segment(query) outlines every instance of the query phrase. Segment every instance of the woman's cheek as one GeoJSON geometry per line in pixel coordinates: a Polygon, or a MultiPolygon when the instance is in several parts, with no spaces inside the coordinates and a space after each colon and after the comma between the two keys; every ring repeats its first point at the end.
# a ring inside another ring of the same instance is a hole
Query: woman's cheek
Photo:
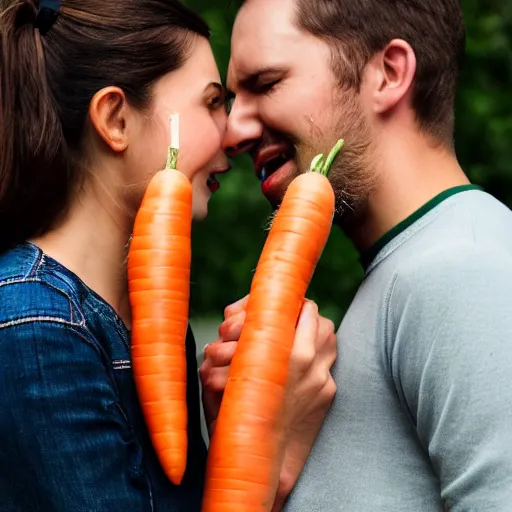
{"type": "Polygon", "coordinates": [[[187,141],[186,146],[184,141],[181,152],[182,158],[181,162],[182,166],[181,170],[192,180],[195,174],[204,168],[210,165],[218,153],[221,147],[221,136],[215,124],[210,116],[208,116],[198,121],[198,127],[187,141]]]}

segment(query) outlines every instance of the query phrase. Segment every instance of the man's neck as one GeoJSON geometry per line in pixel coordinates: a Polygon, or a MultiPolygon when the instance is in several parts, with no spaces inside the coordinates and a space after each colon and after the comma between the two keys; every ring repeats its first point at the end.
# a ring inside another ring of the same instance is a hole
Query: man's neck
{"type": "Polygon", "coordinates": [[[357,218],[350,219],[342,227],[360,252],[366,251],[391,229],[405,219],[438,194],[452,187],[469,183],[468,179],[461,168],[454,153],[450,149],[431,145],[424,135],[412,137],[396,137],[385,141],[379,154],[379,173],[376,185],[357,218]]]}

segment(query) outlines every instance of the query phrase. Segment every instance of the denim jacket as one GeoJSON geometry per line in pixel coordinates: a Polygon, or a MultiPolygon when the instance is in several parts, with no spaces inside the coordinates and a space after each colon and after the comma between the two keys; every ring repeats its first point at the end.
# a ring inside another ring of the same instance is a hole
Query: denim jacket
{"type": "Polygon", "coordinates": [[[199,512],[205,472],[206,447],[201,434],[195,344],[190,328],[187,339],[189,435],[188,466],[182,485],[174,487],[164,474],[153,450],[137,398],[130,361],[129,333],[112,308],[74,274],[30,244],[26,243],[0,256],[0,512],[188,512],[199,512]]]}

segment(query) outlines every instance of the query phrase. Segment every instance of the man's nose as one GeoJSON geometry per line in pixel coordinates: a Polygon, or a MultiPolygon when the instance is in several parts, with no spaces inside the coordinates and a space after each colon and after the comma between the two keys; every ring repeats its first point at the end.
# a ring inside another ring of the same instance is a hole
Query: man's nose
{"type": "Polygon", "coordinates": [[[249,151],[255,146],[262,137],[263,133],[263,126],[257,115],[257,112],[247,106],[245,106],[235,100],[232,106],[231,111],[228,117],[226,130],[223,142],[223,150],[231,157],[233,157],[249,151]]]}

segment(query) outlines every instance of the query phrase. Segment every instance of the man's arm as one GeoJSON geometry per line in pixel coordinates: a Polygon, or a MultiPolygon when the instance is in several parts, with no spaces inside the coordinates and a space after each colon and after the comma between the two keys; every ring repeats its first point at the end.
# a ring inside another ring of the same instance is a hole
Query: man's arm
{"type": "Polygon", "coordinates": [[[426,258],[423,265],[413,269],[407,269],[396,278],[390,297],[388,316],[387,349],[391,372],[401,399],[440,480],[441,496],[451,512],[493,511],[508,512],[512,504],[512,275],[511,258],[472,248],[442,258],[426,258]]]}

